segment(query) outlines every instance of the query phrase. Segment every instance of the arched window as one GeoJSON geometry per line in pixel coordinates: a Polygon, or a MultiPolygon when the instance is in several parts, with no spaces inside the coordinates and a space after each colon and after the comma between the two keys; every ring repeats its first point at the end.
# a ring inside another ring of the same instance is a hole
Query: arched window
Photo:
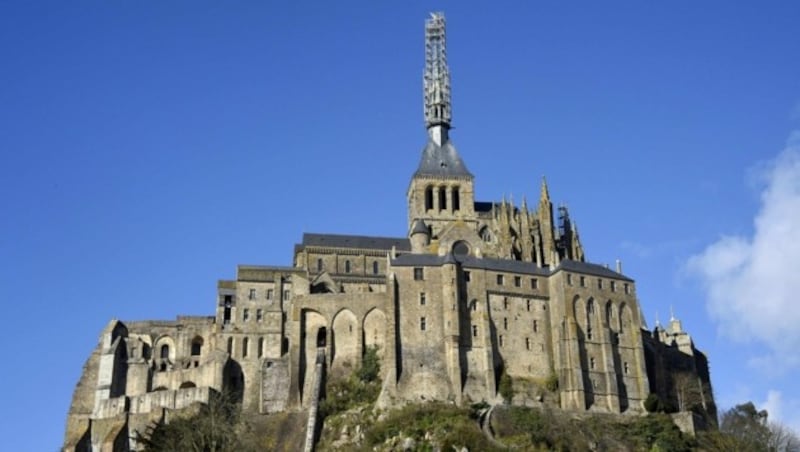
{"type": "Polygon", "coordinates": [[[169,345],[165,344],[161,346],[160,351],[160,357],[163,359],[168,359],[169,357],[169,345]]]}
{"type": "Polygon", "coordinates": [[[243,340],[242,345],[242,357],[245,358],[248,356],[249,340],[246,336],[243,340]]]}
{"type": "Polygon", "coordinates": [[[351,271],[351,264],[349,260],[346,260],[345,263],[345,273],[350,273],[351,271]]]}
{"type": "Polygon", "coordinates": [[[452,207],[453,211],[459,211],[460,209],[460,195],[459,193],[460,187],[456,186],[452,188],[452,197],[451,195],[452,203],[452,207]]]}
{"type": "Polygon", "coordinates": [[[425,210],[429,210],[433,209],[433,187],[429,186],[425,188],[425,210]]]}
{"type": "Polygon", "coordinates": [[[379,265],[377,261],[373,261],[372,266],[372,270],[373,274],[377,275],[379,272],[379,265]]]}
{"type": "Polygon", "coordinates": [[[203,341],[202,337],[198,336],[192,340],[191,349],[191,355],[193,356],[197,356],[201,355],[201,352],[204,341],[203,341]]]}
{"type": "Polygon", "coordinates": [[[439,209],[440,211],[448,209],[447,208],[446,191],[446,187],[443,186],[439,188],[439,209]]]}

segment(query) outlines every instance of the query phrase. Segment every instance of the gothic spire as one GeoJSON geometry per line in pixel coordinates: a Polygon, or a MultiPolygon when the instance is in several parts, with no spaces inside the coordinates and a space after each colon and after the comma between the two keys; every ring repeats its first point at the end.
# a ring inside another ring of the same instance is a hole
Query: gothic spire
{"type": "Polygon", "coordinates": [[[425,22],[425,52],[426,56],[424,78],[424,113],[426,126],[432,139],[439,145],[447,141],[447,133],[450,127],[451,117],[451,104],[450,77],[446,55],[445,20],[443,13],[431,13],[431,17],[425,22]]]}
{"type": "Polygon", "coordinates": [[[541,190],[540,198],[540,202],[550,202],[549,190],[547,184],[546,179],[543,175],[542,177],[541,190]]]}

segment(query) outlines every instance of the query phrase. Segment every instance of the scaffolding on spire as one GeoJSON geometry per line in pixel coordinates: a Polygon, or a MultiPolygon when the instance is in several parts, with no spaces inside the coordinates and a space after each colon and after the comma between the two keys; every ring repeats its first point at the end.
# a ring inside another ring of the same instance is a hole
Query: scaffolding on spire
{"type": "Polygon", "coordinates": [[[446,49],[445,20],[443,12],[431,13],[431,17],[425,22],[425,52],[426,56],[424,76],[424,112],[426,128],[441,126],[445,130],[450,127],[451,117],[451,104],[450,75],[447,63],[446,49]]]}

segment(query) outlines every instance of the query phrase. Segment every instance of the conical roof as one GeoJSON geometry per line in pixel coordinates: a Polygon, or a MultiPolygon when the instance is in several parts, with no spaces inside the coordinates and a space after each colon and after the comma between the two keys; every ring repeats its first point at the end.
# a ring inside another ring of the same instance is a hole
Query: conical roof
{"type": "Polygon", "coordinates": [[[447,178],[450,177],[473,179],[473,175],[469,172],[454,146],[450,140],[445,141],[442,145],[438,145],[430,138],[422,152],[422,156],[417,170],[414,175],[417,176],[427,176],[447,178]]]}

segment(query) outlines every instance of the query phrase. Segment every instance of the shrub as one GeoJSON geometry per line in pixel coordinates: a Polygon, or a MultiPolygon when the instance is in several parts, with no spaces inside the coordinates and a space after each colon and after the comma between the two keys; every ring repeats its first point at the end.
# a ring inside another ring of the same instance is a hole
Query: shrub
{"type": "Polygon", "coordinates": [[[513,382],[510,376],[504,372],[501,375],[499,384],[498,391],[505,401],[509,403],[512,401],[514,393],[513,386],[513,382]]]}

